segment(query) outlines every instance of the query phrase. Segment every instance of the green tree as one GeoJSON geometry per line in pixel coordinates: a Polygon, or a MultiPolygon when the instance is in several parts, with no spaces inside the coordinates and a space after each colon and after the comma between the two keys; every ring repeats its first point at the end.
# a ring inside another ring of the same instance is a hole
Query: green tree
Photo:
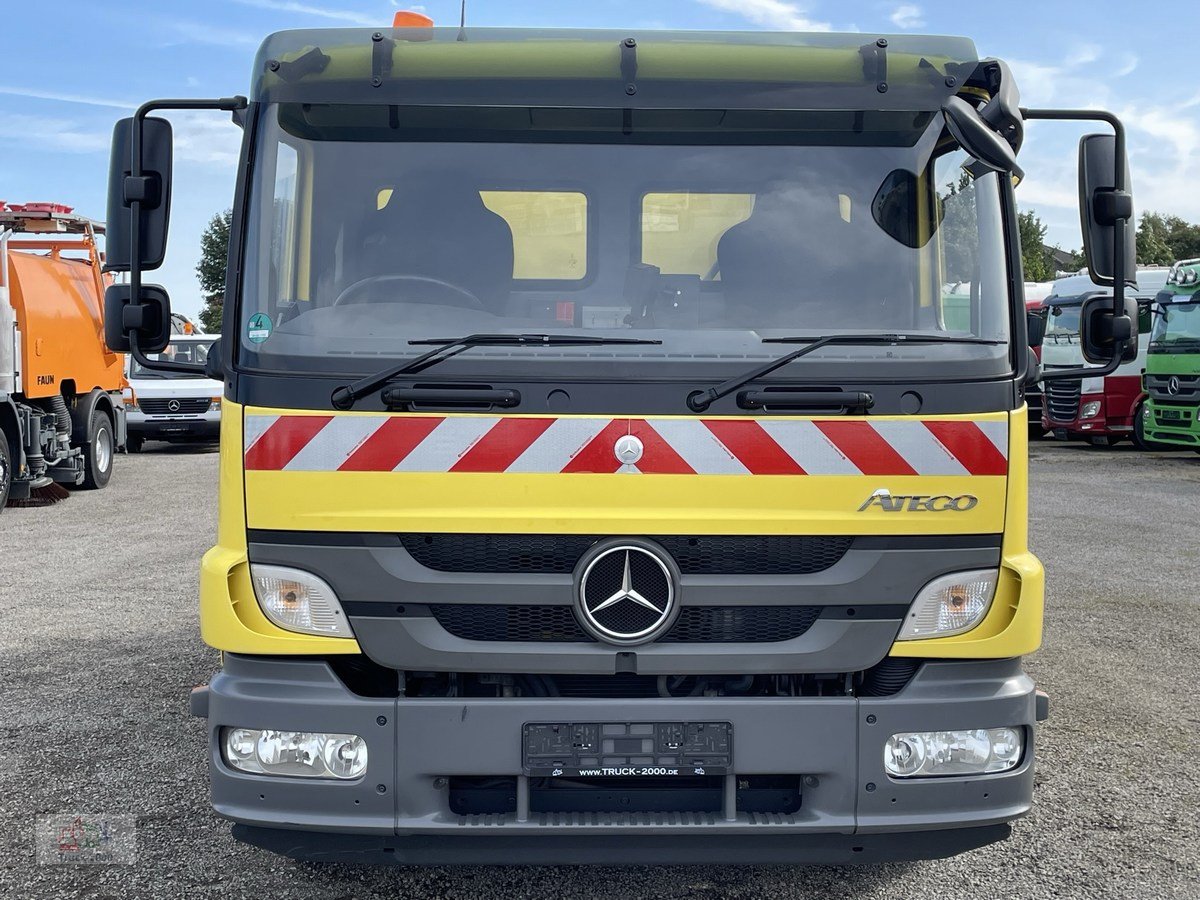
{"type": "Polygon", "coordinates": [[[1047,228],[1033,211],[1025,211],[1018,214],[1019,233],[1023,263],[1024,276],[1027,281],[1042,282],[1052,280],[1055,274],[1044,240],[1047,228]]]}
{"type": "Polygon", "coordinates": [[[1200,225],[1191,224],[1177,216],[1148,211],[1142,215],[1137,231],[1137,254],[1138,262],[1145,265],[1168,265],[1179,260],[1200,257],[1200,225]]]}
{"type": "Polygon", "coordinates": [[[1168,265],[1174,261],[1173,253],[1166,240],[1168,230],[1163,216],[1153,211],[1142,214],[1136,233],[1138,263],[1144,265],[1168,265]]]}
{"type": "Polygon", "coordinates": [[[204,304],[198,317],[207,332],[218,333],[221,327],[230,231],[232,222],[232,210],[228,209],[213,216],[201,237],[201,257],[196,269],[204,304]]]}

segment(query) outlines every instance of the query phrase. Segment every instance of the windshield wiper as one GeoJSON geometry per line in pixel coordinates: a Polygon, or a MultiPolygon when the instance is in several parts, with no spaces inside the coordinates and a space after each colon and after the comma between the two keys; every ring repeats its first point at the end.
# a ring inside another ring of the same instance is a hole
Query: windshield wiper
{"type": "Polygon", "coordinates": [[[613,344],[662,344],[661,340],[587,335],[479,333],[456,338],[432,338],[408,341],[409,345],[438,345],[435,349],[406,362],[363,378],[349,385],[336,388],[331,397],[333,406],[338,409],[351,409],[356,400],[379,389],[398,376],[415,374],[473,347],[480,346],[583,346],[613,344]]]}
{"type": "Polygon", "coordinates": [[[823,347],[831,345],[855,345],[859,346],[950,343],[998,345],[1003,341],[964,336],[912,334],[839,334],[820,336],[795,336],[763,339],[762,343],[804,343],[808,345],[745,373],[735,376],[712,388],[694,391],[687,396],[687,406],[695,412],[703,412],[715,401],[735,391],[739,388],[823,347]]]}

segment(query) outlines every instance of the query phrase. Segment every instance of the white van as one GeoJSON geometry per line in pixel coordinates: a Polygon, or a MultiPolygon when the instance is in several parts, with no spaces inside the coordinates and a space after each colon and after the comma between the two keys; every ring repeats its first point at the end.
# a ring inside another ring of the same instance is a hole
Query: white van
{"type": "MultiPolygon", "coordinates": [[[[126,375],[129,385],[124,391],[128,436],[127,447],[130,452],[139,452],[147,440],[167,441],[172,443],[216,441],[219,435],[222,383],[197,374],[145,370],[128,355],[126,361],[126,375]]],[[[147,354],[149,358],[183,362],[204,363],[210,348],[219,335],[172,335],[171,343],[160,353],[147,354]]]]}

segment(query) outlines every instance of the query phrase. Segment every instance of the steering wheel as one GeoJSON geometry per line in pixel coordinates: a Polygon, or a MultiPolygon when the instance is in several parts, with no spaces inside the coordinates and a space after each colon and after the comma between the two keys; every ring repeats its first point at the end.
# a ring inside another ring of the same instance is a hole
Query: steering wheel
{"type": "MultiPolygon", "coordinates": [[[[450,295],[458,299],[451,305],[484,311],[484,305],[476,295],[466,289],[443,280],[428,276],[401,274],[369,276],[352,284],[342,291],[334,301],[333,306],[362,302],[396,302],[390,296],[386,301],[353,299],[369,286],[399,282],[403,282],[436,287],[443,296],[450,295]]],[[[415,297],[411,299],[405,297],[404,302],[434,303],[440,301],[424,297],[415,297]]]]}

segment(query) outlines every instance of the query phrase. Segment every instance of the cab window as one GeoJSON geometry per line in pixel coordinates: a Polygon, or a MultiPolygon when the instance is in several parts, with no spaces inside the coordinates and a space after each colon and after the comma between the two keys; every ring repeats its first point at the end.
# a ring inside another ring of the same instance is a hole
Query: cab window
{"type": "Polygon", "coordinates": [[[487,190],[480,192],[480,197],[487,208],[505,220],[512,232],[513,246],[513,279],[520,280],[578,281],[586,278],[588,265],[587,198],[583,193],[560,191],[527,191],[487,190]]]}
{"type": "Polygon", "coordinates": [[[747,220],[753,211],[755,195],[746,193],[653,192],[643,195],[641,209],[641,262],[658,267],[664,275],[693,275],[707,281],[718,280],[717,252],[720,239],[731,227],[747,220]]]}

